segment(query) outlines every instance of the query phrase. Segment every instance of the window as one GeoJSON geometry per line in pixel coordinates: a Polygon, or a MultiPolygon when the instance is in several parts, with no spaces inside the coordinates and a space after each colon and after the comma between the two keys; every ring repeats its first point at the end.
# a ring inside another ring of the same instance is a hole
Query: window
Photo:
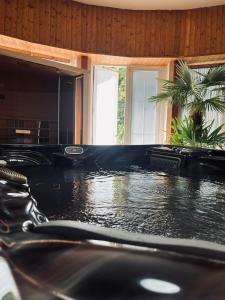
{"type": "Polygon", "coordinates": [[[150,101],[150,97],[157,94],[160,88],[160,84],[158,78],[165,78],[165,72],[166,68],[157,68],[153,69],[147,68],[130,68],[114,66],[94,66],[93,115],[93,144],[101,145],[126,144],[145,144],[166,143],[167,109],[167,103],[154,103],[150,101]]]}
{"type": "Polygon", "coordinates": [[[117,127],[117,114],[118,92],[118,71],[111,68],[96,66],[94,69],[94,84],[93,107],[93,144],[102,145],[112,145],[116,143],[117,127]]]}
{"type": "Polygon", "coordinates": [[[147,68],[140,69],[136,68],[128,68],[128,97],[126,109],[126,117],[125,138],[126,144],[145,144],[166,143],[167,103],[159,103],[157,104],[150,101],[150,97],[156,95],[159,91],[160,87],[159,78],[165,78],[165,72],[164,68],[157,68],[153,69],[147,68]]]}

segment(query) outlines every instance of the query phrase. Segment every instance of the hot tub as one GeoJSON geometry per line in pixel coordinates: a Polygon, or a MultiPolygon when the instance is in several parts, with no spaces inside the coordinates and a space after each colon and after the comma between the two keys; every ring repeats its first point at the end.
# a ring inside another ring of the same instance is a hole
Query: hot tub
{"type": "Polygon", "coordinates": [[[225,173],[223,163],[225,159],[225,153],[221,151],[196,149],[156,145],[132,146],[77,146],[62,145],[58,146],[1,146],[0,158],[7,161],[9,167],[27,176],[32,194],[36,200],[41,211],[51,220],[55,219],[80,221],[111,228],[176,238],[186,238],[206,240],[223,244],[225,240],[225,207],[224,203],[225,195],[225,173]]]}
{"type": "Polygon", "coordinates": [[[7,161],[7,167],[26,176],[29,185],[12,182],[8,179],[0,178],[1,224],[1,242],[3,250],[2,259],[6,259],[3,264],[10,266],[8,272],[15,291],[11,292],[25,299],[31,299],[31,294],[38,299],[200,299],[223,299],[225,295],[223,286],[225,253],[225,176],[224,167],[225,155],[224,151],[204,149],[198,149],[159,145],[125,146],[100,146],[70,145],[42,146],[0,145],[0,160],[7,161]]]}

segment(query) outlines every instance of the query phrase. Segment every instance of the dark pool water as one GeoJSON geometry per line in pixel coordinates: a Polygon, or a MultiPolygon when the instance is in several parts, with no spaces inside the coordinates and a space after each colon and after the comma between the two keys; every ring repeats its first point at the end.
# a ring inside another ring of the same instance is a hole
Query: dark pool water
{"type": "Polygon", "coordinates": [[[161,172],[154,172],[143,170],[136,170],[116,172],[100,171],[90,171],[62,170],[50,168],[37,168],[32,170],[28,168],[22,172],[27,175],[30,180],[31,190],[38,202],[38,207],[46,214],[49,219],[63,219],[78,220],[107,227],[123,229],[132,232],[138,232],[169,237],[199,239],[221,243],[225,244],[225,183],[216,179],[208,179],[190,178],[171,175],[161,172]]]}

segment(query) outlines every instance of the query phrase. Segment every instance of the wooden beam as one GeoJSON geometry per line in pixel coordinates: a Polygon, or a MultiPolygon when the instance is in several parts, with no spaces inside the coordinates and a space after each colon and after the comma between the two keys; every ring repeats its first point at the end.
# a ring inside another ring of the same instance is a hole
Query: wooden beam
{"type": "Polygon", "coordinates": [[[31,62],[42,65],[54,68],[58,70],[63,74],[71,75],[72,76],[76,76],[84,74],[88,73],[87,72],[87,70],[85,70],[75,67],[69,65],[54,61],[40,58],[30,56],[22,54],[18,52],[11,51],[3,49],[0,48],[0,55],[3,55],[31,62]]]}
{"type": "Polygon", "coordinates": [[[35,51],[31,51],[19,49],[18,48],[10,47],[2,45],[0,45],[0,49],[7,50],[11,52],[18,53],[20,54],[29,56],[37,58],[52,60],[59,62],[65,63],[69,64],[70,63],[70,59],[47,54],[41,53],[35,51]]]}

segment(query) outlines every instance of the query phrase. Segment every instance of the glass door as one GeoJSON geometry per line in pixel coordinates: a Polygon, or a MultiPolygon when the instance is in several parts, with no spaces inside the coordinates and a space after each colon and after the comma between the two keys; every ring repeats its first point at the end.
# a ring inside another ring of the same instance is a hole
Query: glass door
{"type": "Polygon", "coordinates": [[[93,108],[93,144],[98,145],[112,145],[116,143],[117,119],[118,90],[118,71],[110,68],[99,66],[95,66],[94,71],[94,85],[93,108]]]}

